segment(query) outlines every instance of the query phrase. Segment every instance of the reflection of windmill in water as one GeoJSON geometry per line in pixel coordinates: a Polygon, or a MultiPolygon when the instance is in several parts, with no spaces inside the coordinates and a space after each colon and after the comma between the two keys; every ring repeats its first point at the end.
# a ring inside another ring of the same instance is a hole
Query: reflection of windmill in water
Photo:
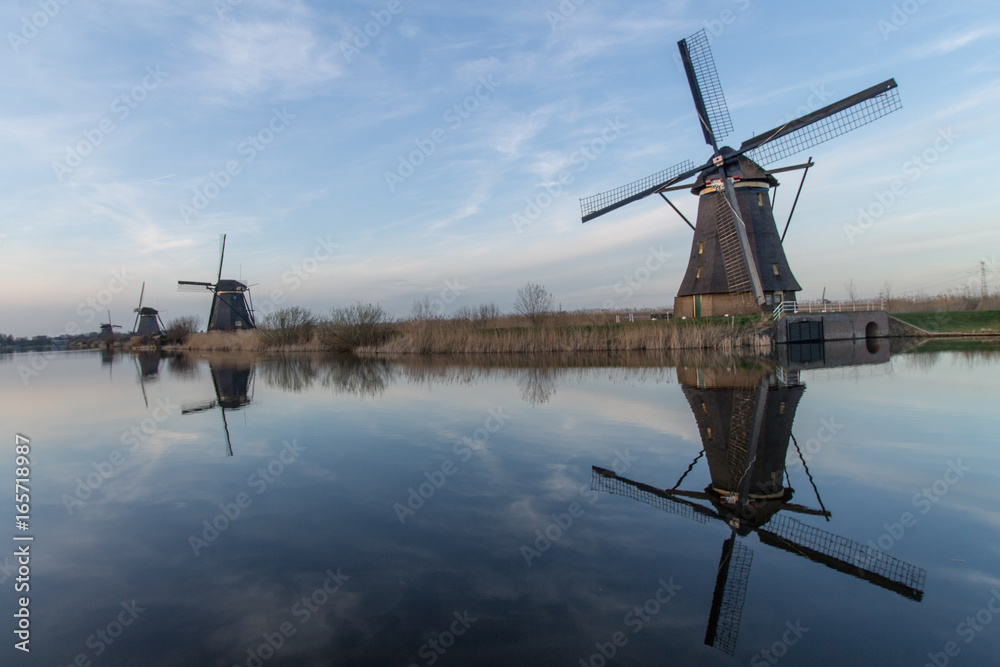
{"type": "Polygon", "coordinates": [[[252,304],[252,297],[248,303],[250,293],[248,284],[230,279],[225,280],[221,278],[223,265],[226,235],[222,234],[221,239],[220,260],[216,283],[189,281],[178,281],[178,290],[183,291],[198,291],[207,290],[213,293],[213,297],[206,331],[230,331],[255,328],[252,304]]]}
{"type": "Polygon", "coordinates": [[[112,346],[108,345],[109,346],[102,347],[100,351],[101,357],[101,366],[109,366],[109,381],[113,380],[113,367],[115,359],[118,353],[112,346]]]}
{"type": "Polygon", "coordinates": [[[793,519],[790,513],[829,517],[816,490],[820,510],[789,502],[795,492],[786,485],[785,459],[790,439],[799,449],[791,433],[795,412],[804,389],[795,372],[781,380],[768,371],[678,368],[678,379],[696,419],[704,447],[688,469],[671,489],[662,489],[621,477],[609,469],[593,467],[592,487],[596,490],[629,497],[705,524],[710,517],[727,523],[731,529],[730,537],[724,541],[704,643],[734,655],[753,553],[740,539],[754,531],[762,543],[798,555],[917,601],[922,600],[925,571],[870,547],[793,519]],[[707,460],[712,483],[703,491],[688,491],[679,487],[703,455],[707,460]]]}
{"type": "Polygon", "coordinates": [[[133,355],[133,360],[135,364],[145,404],[148,409],[148,400],[145,387],[146,382],[151,382],[159,379],[159,369],[161,357],[159,351],[144,350],[138,352],[133,355]]]}
{"type": "Polygon", "coordinates": [[[223,425],[226,439],[227,455],[232,456],[233,454],[226,414],[226,410],[237,410],[250,404],[252,400],[253,365],[231,361],[217,362],[209,361],[209,366],[217,399],[182,408],[181,413],[185,415],[206,411],[219,407],[221,411],[223,425]]]}

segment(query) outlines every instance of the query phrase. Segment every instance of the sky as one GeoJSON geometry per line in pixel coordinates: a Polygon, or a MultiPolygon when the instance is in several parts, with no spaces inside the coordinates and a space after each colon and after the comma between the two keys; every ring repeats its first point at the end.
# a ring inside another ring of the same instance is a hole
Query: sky
{"type": "MultiPolygon", "coordinates": [[[[0,163],[0,332],[19,336],[95,330],[106,317],[130,330],[143,282],[145,305],[160,309],[164,320],[194,314],[206,322],[211,296],[177,292],[177,280],[215,281],[219,259],[219,234],[227,234],[223,277],[249,281],[258,317],[279,307],[300,306],[321,313],[359,301],[377,303],[401,317],[425,296],[444,314],[490,301],[510,313],[516,290],[530,281],[545,286],[563,309],[612,307],[625,309],[670,307],[686,267],[692,232],[663,201],[653,196],[581,225],[579,200],[688,160],[700,165],[710,157],[678,59],[676,41],[706,29],[735,131],[723,143],[732,144],[895,76],[903,109],[768,168],[813,161],[784,246],[804,299],[846,297],[852,279],[858,296],[876,296],[889,283],[893,295],[979,289],[981,261],[993,292],[1000,284],[996,184],[985,162],[1000,149],[1000,9],[985,0],[811,3],[761,0],[665,1],[555,0],[494,3],[385,1],[324,3],[289,0],[16,0],[0,7],[0,144],[7,159],[0,163]]],[[[802,172],[780,173],[774,215],[783,227],[802,172]]],[[[672,200],[692,220],[698,200],[681,191],[672,200]]]]}

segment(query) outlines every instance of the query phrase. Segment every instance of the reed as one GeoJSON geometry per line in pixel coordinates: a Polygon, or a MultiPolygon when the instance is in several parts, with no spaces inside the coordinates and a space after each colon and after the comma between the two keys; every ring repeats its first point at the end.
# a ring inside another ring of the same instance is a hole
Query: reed
{"type": "Polygon", "coordinates": [[[356,348],[354,353],[363,356],[384,355],[431,354],[473,355],[599,352],[634,352],[691,349],[707,349],[733,351],[745,349],[770,350],[772,343],[772,330],[768,323],[757,319],[754,324],[737,326],[733,324],[712,322],[701,323],[697,326],[673,321],[638,322],[617,324],[590,324],[571,326],[512,327],[481,329],[451,321],[437,322],[409,322],[399,325],[396,335],[381,344],[356,348]]]}

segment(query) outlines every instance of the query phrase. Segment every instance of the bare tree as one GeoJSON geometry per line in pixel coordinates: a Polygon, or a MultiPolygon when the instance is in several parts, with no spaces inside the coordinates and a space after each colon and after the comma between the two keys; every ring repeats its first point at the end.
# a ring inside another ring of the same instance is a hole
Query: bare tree
{"type": "Polygon", "coordinates": [[[290,306],[267,314],[259,324],[258,329],[265,345],[276,347],[289,344],[308,343],[312,338],[314,329],[316,325],[316,319],[310,311],[304,308],[296,306],[290,306]]]}
{"type": "Polygon", "coordinates": [[[532,324],[538,326],[551,311],[553,300],[553,295],[540,285],[529,282],[523,287],[518,289],[515,296],[514,311],[528,318],[532,324]]]}
{"type": "Polygon", "coordinates": [[[852,303],[852,305],[855,301],[857,296],[857,287],[853,278],[845,283],[845,289],[847,292],[852,303]]]}

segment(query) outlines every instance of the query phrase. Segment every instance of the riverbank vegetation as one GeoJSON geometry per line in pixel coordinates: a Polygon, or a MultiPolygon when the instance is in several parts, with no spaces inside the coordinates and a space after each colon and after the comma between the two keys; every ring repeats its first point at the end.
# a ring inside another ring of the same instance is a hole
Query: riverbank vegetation
{"type": "Polygon", "coordinates": [[[894,317],[919,328],[932,333],[995,333],[1000,332],[1000,310],[975,310],[971,311],[906,312],[902,313],[893,313],[894,317]]]}
{"type": "Polygon", "coordinates": [[[299,307],[284,308],[262,318],[256,331],[192,333],[177,347],[181,349],[227,351],[320,351],[349,352],[361,356],[433,355],[441,354],[464,355],[653,351],[691,349],[708,349],[728,351],[770,349],[772,339],[769,319],[762,316],[725,317],[678,320],[645,316],[638,318],[611,311],[538,312],[537,308],[522,314],[504,314],[493,304],[462,308],[450,317],[439,315],[419,301],[410,318],[395,320],[377,304],[360,304],[332,310],[329,315],[319,316],[299,307]]]}

